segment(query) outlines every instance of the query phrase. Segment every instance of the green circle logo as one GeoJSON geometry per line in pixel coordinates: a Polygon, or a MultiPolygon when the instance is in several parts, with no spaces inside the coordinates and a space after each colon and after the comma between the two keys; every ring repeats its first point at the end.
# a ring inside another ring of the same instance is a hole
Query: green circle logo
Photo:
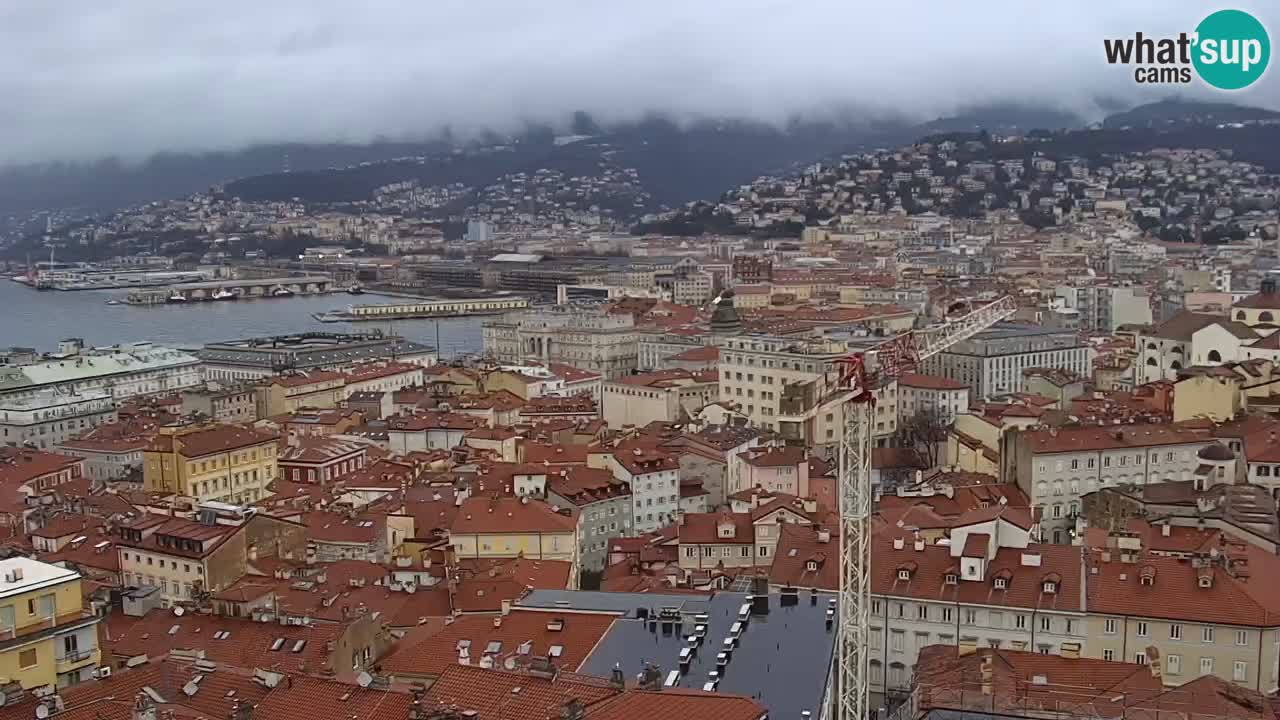
{"type": "Polygon", "coordinates": [[[1221,10],[1208,15],[1196,28],[1197,39],[1192,61],[1199,75],[1208,84],[1221,90],[1238,90],[1249,86],[1262,76],[1268,64],[1270,53],[1269,37],[1263,25],[1251,14],[1238,10],[1221,10]]]}

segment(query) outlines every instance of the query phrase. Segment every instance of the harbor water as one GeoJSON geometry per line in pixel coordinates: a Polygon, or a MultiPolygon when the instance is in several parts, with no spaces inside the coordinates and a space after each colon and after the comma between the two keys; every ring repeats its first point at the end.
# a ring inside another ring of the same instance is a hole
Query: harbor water
{"type": "Polygon", "coordinates": [[[356,297],[341,292],[322,295],[297,295],[285,298],[194,302],[143,307],[123,305],[127,291],[39,291],[7,279],[0,279],[0,347],[19,346],[45,351],[56,350],[59,339],[78,337],[93,346],[145,340],[178,347],[196,347],[212,341],[303,332],[368,332],[374,329],[395,333],[415,341],[435,346],[438,338],[442,357],[446,359],[482,350],[482,323],[489,318],[480,316],[425,320],[398,320],[391,322],[319,323],[312,315],[343,309],[353,303],[394,302],[371,293],[356,297]],[[114,299],[122,304],[106,304],[114,299]]]}

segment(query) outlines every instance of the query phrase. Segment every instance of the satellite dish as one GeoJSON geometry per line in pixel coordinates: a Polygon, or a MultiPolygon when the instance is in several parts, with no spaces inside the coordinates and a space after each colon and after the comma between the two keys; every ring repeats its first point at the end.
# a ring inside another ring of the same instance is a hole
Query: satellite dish
{"type": "Polygon", "coordinates": [[[185,609],[181,606],[175,606],[173,609],[173,614],[178,617],[182,617],[185,613],[185,609]]]}
{"type": "Polygon", "coordinates": [[[358,676],[356,680],[358,685],[362,688],[368,688],[372,682],[372,676],[367,672],[362,671],[358,676]]]}
{"type": "Polygon", "coordinates": [[[38,704],[36,707],[36,717],[40,720],[44,720],[50,716],[49,708],[43,704],[38,704]]]}
{"type": "Polygon", "coordinates": [[[504,669],[511,671],[516,670],[516,659],[512,656],[508,656],[503,663],[504,669]]]}

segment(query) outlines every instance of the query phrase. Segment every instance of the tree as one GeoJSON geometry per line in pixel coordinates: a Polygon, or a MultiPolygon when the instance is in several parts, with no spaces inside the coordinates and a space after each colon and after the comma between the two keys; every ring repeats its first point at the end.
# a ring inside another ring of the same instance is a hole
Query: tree
{"type": "Polygon", "coordinates": [[[940,446],[946,441],[951,423],[949,417],[942,411],[935,407],[925,406],[912,415],[900,421],[894,437],[897,447],[914,449],[930,469],[939,465],[940,446]]]}

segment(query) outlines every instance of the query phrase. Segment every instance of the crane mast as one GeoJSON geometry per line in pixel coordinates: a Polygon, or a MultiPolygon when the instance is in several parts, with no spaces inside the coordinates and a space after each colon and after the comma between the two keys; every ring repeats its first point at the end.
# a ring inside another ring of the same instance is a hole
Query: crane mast
{"type": "Polygon", "coordinates": [[[1017,311],[1013,298],[1005,296],[952,321],[902,334],[864,351],[840,359],[839,388],[849,396],[844,403],[844,424],[838,451],[840,518],[840,585],[835,718],[839,720],[867,720],[870,709],[869,658],[867,654],[871,595],[871,473],[873,389],[878,383],[914,371],[923,360],[994,325],[1017,311]]]}

